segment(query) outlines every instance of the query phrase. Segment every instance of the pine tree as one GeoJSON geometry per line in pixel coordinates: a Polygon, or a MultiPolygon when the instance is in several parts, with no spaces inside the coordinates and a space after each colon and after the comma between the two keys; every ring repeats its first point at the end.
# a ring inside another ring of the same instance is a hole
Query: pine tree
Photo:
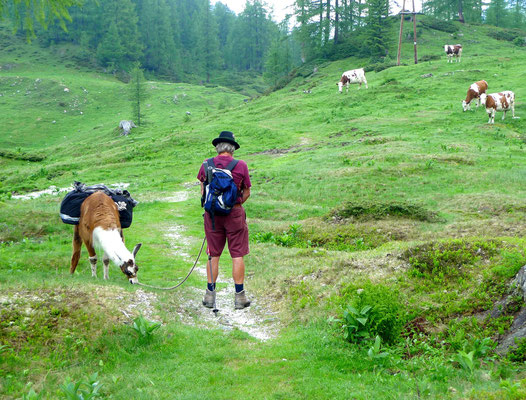
{"type": "Polygon", "coordinates": [[[121,44],[121,40],[118,32],[116,23],[112,22],[108,30],[103,39],[100,43],[97,49],[97,59],[100,64],[105,67],[112,67],[112,69],[117,67],[121,64],[124,57],[124,49],[121,44]]]}
{"type": "Polygon", "coordinates": [[[142,70],[139,63],[136,63],[133,68],[131,72],[131,80],[129,84],[129,98],[132,104],[132,110],[133,116],[136,120],[139,127],[143,121],[144,123],[144,118],[142,105],[143,105],[148,96],[145,78],[142,70]]]}
{"type": "Polygon", "coordinates": [[[101,3],[103,15],[103,27],[109,27],[103,32],[102,37],[97,49],[97,58],[102,65],[114,65],[117,69],[130,70],[134,62],[138,60],[142,54],[142,46],[137,26],[138,20],[134,4],[129,0],[107,0],[103,3],[101,3]],[[114,47],[117,52],[113,58],[108,50],[108,48],[114,47]],[[119,46],[112,46],[110,42],[116,40],[119,46]]]}
{"type": "Polygon", "coordinates": [[[386,55],[387,45],[386,33],[385,31],[386,19],[388,15],[388,3],[384,0],[368,0],[367,4],[368,8],[368,13],[366,21],[367,25],[366,30],[366,42],[370,56],[374,59],[378,59],[386,55]]]}
{"type": "Polygon", "coordinates": [[[203,9],[199,29],[201,33],[198,44],[200,57],[200,62],[203,65],[207,83],[210,83],[210,76],[213,70],[216,70],[220,64],[219,50],[218,29],[211,9],[210,0],[203,0],[203,9]]]}

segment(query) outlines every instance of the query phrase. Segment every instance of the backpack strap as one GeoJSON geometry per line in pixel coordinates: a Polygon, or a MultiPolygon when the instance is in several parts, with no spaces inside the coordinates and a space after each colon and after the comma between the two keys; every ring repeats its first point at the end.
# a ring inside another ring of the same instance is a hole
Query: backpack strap
{"type": "Polygon", "coordinates": [[[240,161],[238,160],[233,159],[227,166],[226,169],[230,171],[231,173],[232,171],[238,163],[240,161]]]}
{"type": "Polygon", "coordinates": [[[206,184],[210,184],[212,179],[212,169],[215,168],[216,168],[213,158],[209,158],[204,162],[206,178],[206,184]]]}

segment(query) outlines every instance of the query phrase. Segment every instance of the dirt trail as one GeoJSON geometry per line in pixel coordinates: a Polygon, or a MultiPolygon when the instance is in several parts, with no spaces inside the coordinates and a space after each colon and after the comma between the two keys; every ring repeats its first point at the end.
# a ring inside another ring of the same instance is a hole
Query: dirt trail
{"type": "MultiPolygon", "coordinates": [[[[276,336],[278,331],[278,317],[269,308],[259,303],[257,299],[251,296],[249,286],[247,291],[252,303],[249,308],[242,310],[234,310],[234,285],[232,279],[225,277],[222,272],[232,267],[231,266],[227,250],[221,260],[219,274],[217,282],[220,287],[217,291],[216,303],[219,310],[217,316],[209,309],[201,305],[205,290],[207,259],[204,252],[194,272],[203,277],[203,288],[186,288],[184,295],[176,312],[184,323],[209,328],[219,328],[227,330],[238,329],[247,333],[255,338],[262,340],[267,340],[276,336]]],[[[174,257],[181,257],[191,265],[194,261],[195,255],[188,254],[187,249],[198,240],[185,235],[185,226],[173,223],[165,235],[170,242],[174,257]]],[[[185,184],[186,190],[173,193],[162,200],[168,202],[181,202],[197,196],[197,192],[187,190],[193,185],[185,184]]]]}

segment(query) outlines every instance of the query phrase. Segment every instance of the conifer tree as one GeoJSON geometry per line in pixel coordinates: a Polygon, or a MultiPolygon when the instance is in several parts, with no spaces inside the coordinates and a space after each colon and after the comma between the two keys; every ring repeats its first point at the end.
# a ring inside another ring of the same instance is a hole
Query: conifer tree
{"type": "Polygon", "coordinates": [[[367,25],[366,30],[366,42],[369,53],[373,59],[377,59],[386,55],[387,43],[385,28],[386,23],[386,19],[388,15],[388,3],[384,0],[368,0],[367,3],[368,9],[368,13],[366,21],[367,25]]]}
{"type": "Polygon", "coordinates": [[[198,38],[199,58],[201,64],[203,65],[207,83],[210,83],[210,75],[212,71],[217,69],[220,63],[219,50],[218,29],[211,8],[210,0],[204,0],[202,4],[203,8],[200,20],[199,29],[201,33],[198,38]]]}
{"type": "Polygon", "coordinates": [[[143,105],[148,96],[146,82],[143,72],[139,63],[135,63],[135,64],[131,72],[131,80],[129,84],[129,98],[132,104],[133,119],[135,118],[139,127],[144,120],[143,105]]]}

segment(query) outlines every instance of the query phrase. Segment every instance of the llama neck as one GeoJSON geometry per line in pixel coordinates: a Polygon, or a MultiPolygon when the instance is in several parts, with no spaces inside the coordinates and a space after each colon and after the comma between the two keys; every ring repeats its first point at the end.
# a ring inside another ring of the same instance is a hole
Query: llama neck
{"type": "Polygon", "coordinates": [[[119,267],[129,260],[134,260],[132,253],[125,247],[118,229],[110,229],[106,230],[101,227],[96,227],[93,231],[93,241],[95,246],[102,248],[107,257],[119,267]]]}

